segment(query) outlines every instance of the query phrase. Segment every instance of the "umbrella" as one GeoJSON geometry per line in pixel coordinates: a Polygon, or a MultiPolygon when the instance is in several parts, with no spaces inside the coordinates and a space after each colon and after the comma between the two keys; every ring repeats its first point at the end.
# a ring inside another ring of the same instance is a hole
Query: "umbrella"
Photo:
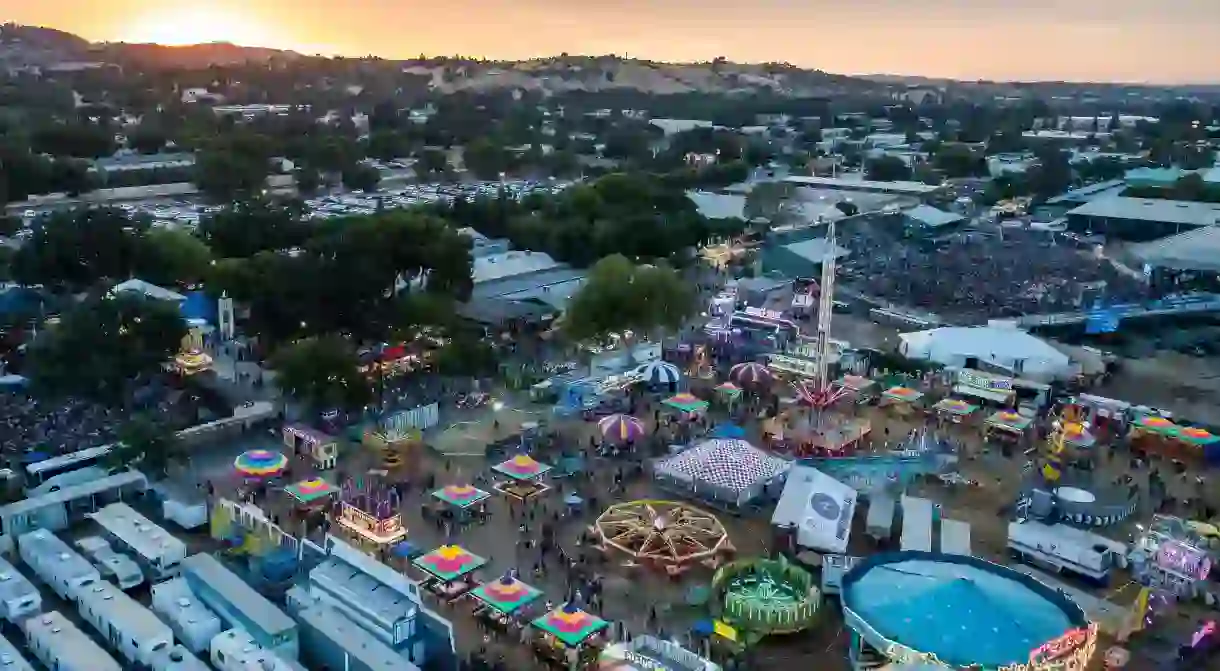
{"type": "Polygon", "coordinates": [[[651,385],[664,385],[675,384],[681,379],[681,374],[678,367],[670,363],[658,360],[642,365],[635,370],[635,374],[639,376],[642,382],[651,385]]]}
{"type": "Polygon", "coordinates": [[[598,429],[603,438],[620,442],[627,442],[636,440],[645,433],[645,427],[639,419],[629,415],[621,414],[613,414],[599,420],[598,429]]]}
{"type": "Polygon", "coordinates": [[[773,378],[773,374],[765,365],[755,362],[748,362],[735,365],[730,370],[730,379],[743,386],[763,386],[770,383],[773,378]]]}
{"type": "Polygon", "coordinates": [[[244,452],[235,459],[234,466],[236,470],[246,476],[259,477],[273,476],[279,474],[288,464],[288,458],[281,453],[262,449],[258,450],[251,450],[244,452]]]}

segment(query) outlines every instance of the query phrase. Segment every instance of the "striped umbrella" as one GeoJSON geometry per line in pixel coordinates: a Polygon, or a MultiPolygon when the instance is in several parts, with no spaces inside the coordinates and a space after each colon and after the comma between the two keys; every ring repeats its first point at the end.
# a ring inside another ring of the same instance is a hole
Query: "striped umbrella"
{"type": "Polygon", "coordinates": [[[632,416],[623,414],[614,414],[603,418],[598,423],[598,429],[603,438],[623,443],[636,440],[645,433],[645,428],[641,420],[632,416]]]}
{"type": "Polygon", "coordinates": [[[757,362],[748,362],[738,364],[732,367],[729,374],[730,378],[739,385],[746,386],[760,387],[769,384],[773,379],[773,373],[764,365],[757,362]]]}
{"type": "Polygon", "coordinates": [[[664,385],[675,384],[680,380],[681,374],[679,368],[672,364],[658,360],[643,365],[637,368],[635,372],[645,384],[654,385],[664,385]]]}

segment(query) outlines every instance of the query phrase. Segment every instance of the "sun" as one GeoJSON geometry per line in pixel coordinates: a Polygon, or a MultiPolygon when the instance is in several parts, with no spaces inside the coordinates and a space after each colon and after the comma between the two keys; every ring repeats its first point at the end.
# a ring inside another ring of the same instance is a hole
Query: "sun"
{"type": "Polygon", "coordinates": [[[200,8],[196,9],[155,11],[138,17],[121,37],[122,41],[136,43],[154,43],[171,46],[176,46],[215,42],[229,42],[245,46],[269,46],[271,35],[252,17],[216,8],[200,8]]]}

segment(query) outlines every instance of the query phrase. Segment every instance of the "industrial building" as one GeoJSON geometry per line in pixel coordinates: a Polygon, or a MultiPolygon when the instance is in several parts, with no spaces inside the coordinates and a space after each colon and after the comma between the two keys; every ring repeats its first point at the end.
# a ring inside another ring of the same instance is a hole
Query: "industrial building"
{"type": "Polygon", "coordinates": [[[789,176],[784,181],[800,186],[806,186],[824,189],[858,191],[872,193],[882,193],[922,197],[931,195],[942,191],[944,187],[925,184],[921,182],[905,181],[885,182],[843,177],[789,176]]]}
{"type": "Polygon", "coordinates": [[[832,244],[825,236],[824,227],[801,229],[769,236],[762,251],[761,259],[764,273],[777,273],[789,278],[818,276],[821,265],[829,253],[833,253],[836,259],[848,255],[848,250],[836,244],[832,244]]]}
{"type": "Polygon", "coordinates": [[[1076,231],[1093,233],[1126,240],[1139,241],[1152,240],[1207,226],[1216,226],[1220,221],[1220,203],[1212,203],[1112,196],[1093,200],[1068,212],[1067,216],[1069,228],[1076,231]]]}

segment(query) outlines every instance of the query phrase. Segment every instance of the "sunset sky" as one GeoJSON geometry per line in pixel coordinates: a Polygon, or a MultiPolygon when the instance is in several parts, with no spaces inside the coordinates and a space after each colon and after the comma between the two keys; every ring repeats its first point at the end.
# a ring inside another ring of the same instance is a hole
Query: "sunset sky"
{"type": "Polygon", "coordinates": [[[661,60],[706,60],[722,55],[736,61],[781,61],[843,73],[890,73],[967,78],[1182,82],[1220,82],[1220,0],[583,0],[187,0],[181,4],[154,0],[0,0],[0,19],[59,28],[93,40],[157,41],[176,44],[224,40],[241,44],[295,49],[308,53],[381,56],[389,58],[459,54],[513,59],[561,53],[624,54],[661,60]]]}

